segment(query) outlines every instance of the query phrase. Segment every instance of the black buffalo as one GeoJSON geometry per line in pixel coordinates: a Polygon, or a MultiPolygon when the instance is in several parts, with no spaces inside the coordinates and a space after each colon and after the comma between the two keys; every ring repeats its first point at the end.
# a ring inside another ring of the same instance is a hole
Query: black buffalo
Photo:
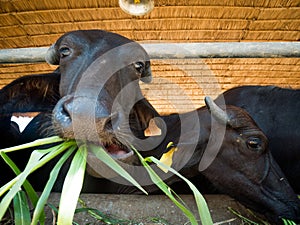
{"type": "Polygon", "coordinates": [[[1,123],[0,130],[1,141],[0,144],[0,149],[5,148],[19,144],[19,140],[21,135],[18,124],[15,122],[11,121],[11,116],[13,115],[0,115],[0,125],[1,123]]]}
{"type": "Polygon", "coordinates": [[[228,90],[218,99],[215,101],[223,101],[224,97],[227,104],[234,105],[243,108],[248,112],[265,134],[269,141],[269,147],[271,150],[272,154],[286,176],[289,182],[296,192],[300,194],[300,116],[300,90],[283,88],[272,86],[241,86],[228,90]]]}
{"type": "MultiPolygon", "coordinates": [[[[32,121],[22,135],[22,141],[30,140],[33,128],[37,137],[58,135],[66,139],[75,139],[101,145],[105,148],[108,153],[121,162],[126,162],[126,166],[139,181],[150,191],[155,191],[141,167],[129,165],[140,165],[130,147],[131,143],[145,156],[152,155],[159,158],[166,152],[168,143],[173,142],[177,149],[173,156],[173,167],[188,177],[192,177],[201,173],[218,189],[234,197],[249,207],[264,214],[275,223],[282,224],[280,217],[299,221],[300,217],[299,201],[277,164],[268,150],[268,141],[264,134],[247,113],[243,109],[233,106],[227,106],[225,111],[207,97],[206,102],[207,106],[189,113],[166,116],[160,116],[147,100],[143,97],[138,81],[151,82],[150,62],[147,53],[139,44],[117,34],[98,30],[76,31],[65,34],[49,49],[46,59],[49,63],[59,65],[59,69],[53,73],[53,80],[50,79],[51,75],[37,75],[33,79],[41,79],[38,90],[40,95],[33,96],[25,89],[17,94],[28,98],[18,101],[13,89],[5,102],[0,95],[3,106],[0,113],[5,114],[20,111],[43,111],[40,115],[32,121]],[[29,102],[37,100],[37,110],[29,102]],[[42,80],[46,76],[50,85],[42,80]],[[10,98],[17,100],[11,104],[10,98]],[[48,98],[49,105],[45,104],[48,98]]],[[[101,163],[90,153],[88,159],[88,168],[83,191],[90,192],[100,192],[105,184],[101,176],[109,177],[103,169],[101,163]]],[[[134,188],[114,183],[110,188],[109,192],[135,192],[134,188]]],[[[41,186],[41,179],[47,178],[45,174],[50,172],[47,168],[40,172],[31,181],[34,185],[41,186]]],[[[161,172],[168,183],[173,183],[177,179],[161,172]]],[[[62,186],[59,182],[54,190],[59,191],[62,186]]],[[[33,77],[24,77],[22,83],[27,79],[29,80],[33,77]]],[[[116,178],[111,178],[115,181],[122,182],[116,178]]]]}
{"type": "MultiPolygon", "coordinates": [[[[1,139],[0,144],[0,149],[20,144],[19,140],[20,140],[21,135],[18,124],[12,121],[11,120],[11,116],[10,114],[8,115],[1,115],[0,118],[0,135],[1,139]]],[[[9,166],[2,162],[0,164],[0,185],[9,182],[14,175],[13,171],[8,167],[9,166]]],[[[13,158],[17,159],[17,158],[15,153],[11,153],[10,156],[16,156],[13,158]]]]}

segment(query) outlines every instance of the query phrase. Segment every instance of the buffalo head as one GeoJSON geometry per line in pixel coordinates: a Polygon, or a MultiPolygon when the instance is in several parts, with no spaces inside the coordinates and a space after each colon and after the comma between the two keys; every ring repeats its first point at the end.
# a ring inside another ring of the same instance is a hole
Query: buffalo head
{"type": "MultiPolygon", "coordinates": [[[[300,222],[300,202],[277,163],[275,161],[268,148],[268,139],[245,110],[232,106],[226,106],[226,113],[214,103],[210,98],[206,98],[206,103],[210,111],[212,116],[217,123],[226,127],[225,135],[220,150],[217,154],[212,163],[206,168],[202,172],[213,184],[221,190],[242,202],[247,206],[261,213],[276,224],[283,224],[281,218],[291,219],[300,222]]],[[[209,154],[215,150],[207,145],[206,150],[209,154]]],[[[206,157],[204,152],[202,160],[206,157]]]]}
{"type": "Polygon", "coordinates": [[[53,111],[53,124],[55,133],[64,138],[71,139],[83,140],[103,145],[109,153],[118,158],[125,158],[133,153],[126,146],[137,138],[145,138],[144,132],[148,127],[150,120],[158,114],[150,104],[144,99],[139,86],[139,81],[150,82],[152,78],[149,57],[143,48],[137,43],[117,34],[100,30],[81,30],[67,33],[59,38],[54,45],[51,46],[47,53],[46,57],[47,63],[58,65],[61,76],[59,90],[61,98],[56,105],[53,111]]]}
{"type": "MultiPolygon", "coordinates": [[[[151,74],[149,58],[146,52],[139,44],[117,34],[99,30],[70,32],[60,37],[54,45],[48,50],[46,58],[50,64],[60,65],[58,69],[52,74],[21,78],[0,92],[0,98],[3,104],[0,113],[5,114],[27,111],[41,111],[45,113],[40,115],[33,120],[29,128],[35,129],[45,124],[52,127],[54,131],[50,135],[55,134],[67,139],[74,139],[103,145],[108,152],[116,158],[124,160],[130,159],[133,154],[128,145],[135,144],[139,140],[148,140],[147,144],[152,144],[151,138],[147,138],[146,132],[153,123],[159,122],[159,115],[142,94],[138,81],[151,82],[151,74]],[[22,100],[22,92],[28,93],[29,90],[30,95],[26,97],[28,104],[22,100]],[[7,91],[12,88],[18,91],[7,91]]],[[[163,139],[160,144],[143,153],[144,156],[151,155],[159,157],[163,154],[169,141],[177,144],[178,150],[174,154],[172,166],[176,169],[176,162],[183,173],[190,177],[196,174],[202,173],[217,187],[248,206],[264,214],[271,220],[279,225],[281,217],[299,221],[299,201],[268,150],[267,138],[247,113],[239,107],[226,106],[226,112],[207,99],[207,106],[195,111],[181,115],[171,115],[163,117],[164,123],[159,123],[155,130],[167,128],[168,136],[160,135],[163,139]],[[183,149],[191,143],[192,149],[183,149]],[[199,119],[200,126],[196,126],[199,119]]],[[[93,179],[91,185],[97,189],[103,185],[100,180],[93,179]]],[[[94,170],[98,161],[90,157],[87,162],[91,164],[94,170]]],[[[41,179],[32,179],[39,183],[41,179]]],[[[98,176],[97,171],[92,171],[97,173],[91,175],[98,176]]]]}

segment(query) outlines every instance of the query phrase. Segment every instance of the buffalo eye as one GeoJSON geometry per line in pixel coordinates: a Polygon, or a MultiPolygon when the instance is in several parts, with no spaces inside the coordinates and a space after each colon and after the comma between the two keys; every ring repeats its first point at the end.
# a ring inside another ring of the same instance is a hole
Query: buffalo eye
{"type": "Polygon", "coordinates": [[[251,137],[253,138],[249,138],[247,141],[247,147],[252,150],[257,151],[263,150],[262,149],[262,141],[261,139],[256,137],[251,137]]]}
{"type": "Polygon", "coordinates": [[[135,62],[134,65],[137,71],[141,74],[145,71],[144,70],[145,64],[142,62],[135,62]]]}
{"type": "Polygon", "coordinates": [[[63,58],[68,56],[72,53],[71,52],[70,48],[66,47],[62,47],[59,49],[60,57],[61,58],[63,58]]]}

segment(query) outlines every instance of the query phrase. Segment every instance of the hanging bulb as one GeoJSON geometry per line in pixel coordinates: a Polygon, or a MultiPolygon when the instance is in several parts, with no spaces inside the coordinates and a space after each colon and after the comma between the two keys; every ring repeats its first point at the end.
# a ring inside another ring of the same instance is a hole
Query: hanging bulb
{"type": "Polygon", "coordinates": [[[122,10],[127,13],[136,16],[141,16],[146,14],[150,12],[154,7],[154,0],[119,0],[119,5],[122,10]]]}

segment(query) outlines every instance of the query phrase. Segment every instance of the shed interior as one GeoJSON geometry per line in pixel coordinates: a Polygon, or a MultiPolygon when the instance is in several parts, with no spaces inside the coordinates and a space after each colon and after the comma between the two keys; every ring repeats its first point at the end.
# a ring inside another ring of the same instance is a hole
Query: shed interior
{"type": "MultiPolygon", "coordinates": [[[[247,1],[233,0],[215,0],[211,1],[197,0],[156,0],[154,10],[145,16],[134,16],[127,14],[120,9],[117,0],[87,0],[83,1],[71,0],[50,1],[44,0],[1,0],[0,5],[0,49],[50,46],[60,36],[66,32],[78,29],[102,29],[118,33],[141,43],[163,43],[240,42],[296,42],[300,40],[300,1],[284,0],[273,1],[267,0],[247,1]]],[[[153,83],[145,85],[141,83],[143,92],[158,111],[163,114],[188,111],[203,105],[204,95],[216,96],[222,92],[233,87],[243,85],[275,85],[283,87],[300,88],[300,58],[292,58],[238,58],[152,59],[153,83]]],[[[29,63],[25,64],[0,64],[0,88],[22,75],[49,72],[56,68],[45,63],[29,63]]]]}

